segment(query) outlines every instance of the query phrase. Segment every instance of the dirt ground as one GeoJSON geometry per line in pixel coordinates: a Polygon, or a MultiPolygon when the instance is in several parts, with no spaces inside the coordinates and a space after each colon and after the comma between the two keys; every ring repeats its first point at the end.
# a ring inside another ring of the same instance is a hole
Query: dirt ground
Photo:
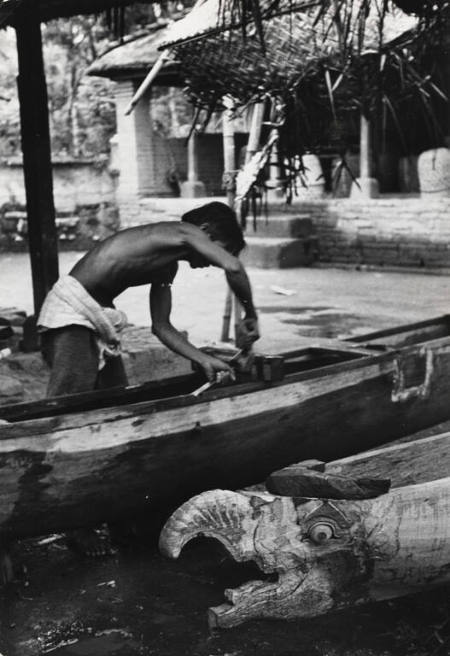
{"type": "Polygon", "coordinates": [[[379,603],[311,620],[290,622],[276,621],[254,621],[237,628],[212,632],[207,627],[207,608],[223,603],[223,589],[259,577],[256,568],[236,564],[225,556],[216,543],[204,540],[189,544],[178,561],[167,561],[160,556],[154,546],[143,542],[122,550],[117,557],[105,560],[82,560],[58,542],[40,546],[35,540],[21,544],[18,551],[29,571],[23,579],[12,584],[0,597],[1,619],[0,652],[5,656],[36,656],[49,653],[53,656],[314,656],[444,656],[449,653],[449,588],[443,588],[393,601],[379,603]]]}
{"type": "MultiPolygon", "coordinates": [[[[57,656],[185,656],[445,656],[450,654],[450,588],[446,587],[392,601],[374,604],[312,620],[291,622],[257,621],[226,631],[209,632],[206,608],[223,603],[223,590],[259,576],[255,567],[234,564],[214,542],[198,541],[187,546],[178,562],[167,561],[159,555],[154,540],[141,538],[120,549],[116,557],[99,560],[85,559],[66,549],[62,537],[54,536],[22,542],[15,547],[15,561],[19,566],[16,581],[0,590],[0,656],[40,656],[47,653],[57,656]]],[[[362,332],[431,317],[448,311],[450,279],[445,277],[374,272],[303,270],[278,272],[250,271],[261,318],[263,334],[261,350],[272,353],[312,336],[332,337],[362,332]],[[273,289],[274,285],[289,293],[281,294],[273,289]]],[[[201,276],[196,271],[189,280],[183,277],[174,292],[178,305],[176,326],[188,330],[197,344],[213,340],[223,305],[223,277],[214,272],[201,276]]],[[[31,310],[31,298],[25,258],[11,257],[0,281],[0,306],[15,305],[31,310]]],[[[119,305],[129,312],[132,322],[142,325],[149,319],[145,291],[135,289],[124,294],[119,305]]],[[[63,267],[67,268],[80,254],[64,254],[63,267]]]]}

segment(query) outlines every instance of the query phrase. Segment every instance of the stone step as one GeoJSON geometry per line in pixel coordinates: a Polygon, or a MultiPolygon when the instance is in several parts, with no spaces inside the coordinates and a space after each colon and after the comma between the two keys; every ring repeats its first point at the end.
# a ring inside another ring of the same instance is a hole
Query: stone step
{"type": "Polygon", "coordinates": [[[314,231],[313,224],[308,214],[296,214],[292,215],[280,214],[270,214],[267,218],[263,216],[257,217],[256,222],[256,230],[254,230],[252,217],[248,217],[247,222],[246,237],[261,237],[290,238],[306,238],[311,236],[314,231]]]}
{"type": "Polygon", "coordinates": [[[241,259],[245,266],[249,267],[264,268],[290,268],[310,265],[315,261],[317,252],[317,241],[314,237],[301,239],[287,238],[253,237],[246,236],[247,247],[241,255],[241,259]]]}

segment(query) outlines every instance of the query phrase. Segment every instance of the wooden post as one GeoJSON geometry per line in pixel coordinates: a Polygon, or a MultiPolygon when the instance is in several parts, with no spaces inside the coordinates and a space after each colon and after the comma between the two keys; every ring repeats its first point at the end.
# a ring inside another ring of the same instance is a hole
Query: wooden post
{"type": "Polygon", "coordinates": [[[21,131],[28,226],[28,234],[33,286],[34,308],[36,316],[47,293],[58,277],[58,257],[53,190],[47,92],[45,77],[38,2],[30,2],[25,5],[15,25],[17,42],[19,76],[17,81],[20,105],[21,131]]]}

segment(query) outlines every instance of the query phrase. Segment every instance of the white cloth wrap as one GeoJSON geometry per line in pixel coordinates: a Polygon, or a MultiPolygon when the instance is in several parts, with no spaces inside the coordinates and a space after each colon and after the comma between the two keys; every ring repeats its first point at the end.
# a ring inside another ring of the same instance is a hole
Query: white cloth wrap
{"type": "Polygon", "coordinates": [[[78,325],[85,326],[93,331],[96,335],[99,348],[99,368],[103,367],[105,353],[111,356],[117,356],[121,354],[120,334],[127,323],[127,318],[124,312],[111,307],[103,307],[91,296],[80,282],[70,275],[60,277],[48,294],[42,306],[37,323],[38,331],[43,332],[50,329],[62,328],[71,325],[78,325]]]}

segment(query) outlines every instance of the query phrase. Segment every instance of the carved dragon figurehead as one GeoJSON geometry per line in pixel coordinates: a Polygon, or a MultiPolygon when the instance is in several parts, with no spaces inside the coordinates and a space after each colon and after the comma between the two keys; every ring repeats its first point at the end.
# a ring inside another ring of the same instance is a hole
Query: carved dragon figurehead
{"type": "Polygon", "coordinates": [[[273,496],[266,493],[241,493],[222,490],[213,490],[194,497],[173,514],[161,533],[160,548],[163,554],[176,559],[184,545],[190,540],[201,535],[215,538],[223,544],[236,561],[254,561],[265,574],[278,574],[277,582],[255,581],[245,583],[235,590],[227,589],[224,594],[230,603],[210,610],[210,625],[230,626],[253,617],[298,617],[303,607],[305,616],[317,615],[336,607],[336,594],[346,595],[346,579],[354,588],[356,580],[363,580],[368,564],[363,551],[364,528],[353,504],[350,512],[343,512],[339,502],[273,496]]]}
{"type": "Polygon", "coordinates": [[[271,495],[265,492],[237,492],[214,490],[198,495],[179,508],[167,522],[160,536],[160,551],[168,557],[177,558],[184,545],[197,536],[211,537],[220,541],[237,562],[254,561],[265,574],[277,575],[277,580],[250,581],[235,589],[226,589],[225,594],[228,603],[209,610],[210,625],[224,627],[233,626],[251,618],[287,618],[309,617],[372,600],[399,596],[423,586],[450,580],[450,491],[448,485],[436,481],[420,485],[396,489],[375,499],[357,501],[310,499],[271,495]]]}

